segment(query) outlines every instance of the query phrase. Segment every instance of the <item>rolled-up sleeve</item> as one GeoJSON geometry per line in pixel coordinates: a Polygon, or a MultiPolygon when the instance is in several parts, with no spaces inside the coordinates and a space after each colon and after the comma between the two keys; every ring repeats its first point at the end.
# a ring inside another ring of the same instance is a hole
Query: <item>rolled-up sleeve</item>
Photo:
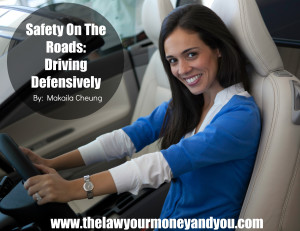
{"type": "Polygon", "coordinates": [[[130,160],[119,166],[113,168],[109,170],[112,176],[114,181],[117,188],[118,193],[126,192],[130,192],[136,195],[143,188],[149,187],[150,188],[158,188],[162,183],[170,181],[172,177],[170,168],[167,162],[164,158],[161,152],[155,152],[153,153],[147,154],[137,158],[130,160]]]}
{"type": "Polygon", "coordinates": [[[114,160],[115,159],[119,159],[123,158],[127,156],[131,156],[135,151],[135,147],[131,140],[125,132],[121,129],[102,135],[98,137],[92,142],[78,148],[79,151],[86,165],[89,165],[97,162],[114,160]]]}

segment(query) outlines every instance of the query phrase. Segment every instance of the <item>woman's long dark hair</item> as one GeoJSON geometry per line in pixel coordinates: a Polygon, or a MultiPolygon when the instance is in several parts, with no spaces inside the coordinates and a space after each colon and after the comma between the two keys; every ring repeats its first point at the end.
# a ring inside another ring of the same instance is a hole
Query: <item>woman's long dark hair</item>
{"type": "Polygon", "coordinates": [[[159,40],[159,49],[164,68],[168,76],[172,93],[172,99],[170,103],[164,119],[164,123],[160,133],[161,141],[161,149],[167,149],[170,145],[178,143],[183,136],[194,129],[198,125],[201,115],[204,102],[203,94],[197,95],[193,95],[184,84],[183,84],[172,74],[169,62],[166,59],[164,45],[166,38],[178,27],[188,31],[197,32],[201,40],[212,49],[219,49],[221,56],[219,59],[218,68],[217,79],[222,87],[226,88],[238,83],[242,83],[245,90],[249,91],[249,83],[246,71],[245,63],[245,59],[237,43],[221,19],[211,10],[205,6],[192,4],[177,8],[168,15],[164,20],[162,24],[159,40]]]}

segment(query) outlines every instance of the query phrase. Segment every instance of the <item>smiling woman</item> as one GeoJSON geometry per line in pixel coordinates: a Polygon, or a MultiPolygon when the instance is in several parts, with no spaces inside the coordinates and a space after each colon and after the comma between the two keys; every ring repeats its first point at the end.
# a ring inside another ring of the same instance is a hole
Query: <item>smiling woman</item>
{"type": "Polygon", "coordinates": [[[163,149],[169,147],[171,144],[176,143],[186,134],[196,127],[196,132],[199,129],[207,114],[214,104],[214,100],[218,92],[235,84],[242,83],[243,88],[249,92],[249,82],[245,66],[245,59],[236,42],[220,18],[211,11],[191,5],[183,8],[178,8],[163,23],[159,41],[161,58],[165,69],[168,75],[172,93],[172,100],[171,104],[172,112],[172,117],[170,114],[169,124],[163,133],[162,144],[163,149]]]}
{"type": "Polygon", "coordinates": [[[62,202],[116,192],[129,192],[136,194],[144,187],[157,187],[167,181],[172,183],[161,213],[161,218],[238,218],[254,164],[260,135],[260,119],[258,107],[247,91],[248,85],[244,59],[234,39],[218,16],[209,9],[200,5],[189,5],[175,9],[163,22],[159,42],[160,54],[171,85],[172,99],[160,105],[148,116],[140,118],[131,125],[101,136],[91,143],[53,159],[44,159],[36,155],[29,150],[23,149],[33,162],[44,165],[39,168],[49,174],[34,177],[27,180],[24,186],[40,205],[53,201],[62,202]],[[150,153],[103,172],[88,177],[65,182],[55,171],[48,168],[59,169],[91,164],[96,162],[129,156],[158,139],[161,139],[161,151],[150,153]],[[87,178],[93,185],[92,189],[83,188],[87,178]]]}
{"type": "MultiPolygon", "coordinates": [[[[128,127],[131,115],[125,114],[130,110],[126,105],[135,103],[127,100],[127,89],[132,99],[133,84],[120,85],[122,92],[100,111],[86,118],[62,121],[45,118],[37,114],[31,115],[0,131],[11,135],[17,143],[33,150],[37,155],[28,150],[23,149],[35,164],[39,164],[46,174],[28,180],[25,185],[27,192],[20,183],[22,191],[36,208],[42,209],[50,205],[36,206],[54,201],[62,202],[80,198],[86,199],[69,202],[70,207],[83,218],[114,218],[117,223],[130,214],[132,218],[162,217],[154,220],[182,222],[178,229],[198,229],[196,221],[203,222],[199,229],[225,229],[225,220],[230,221],[229,229],[244,230],[248,228],[256,231],[259,227],[239,227],[235,226],[254,217],[264,221],[263,230],[272,231],[280,227],[284,230],[300,230],[299,209],[299,170],[300,125],[296,126],[299,104],[297,100],[299,81],[284,69],[275,46],[264,25],[254,0],[215,0],[212,8],[225,22],[235,39],[227,31],[218,18],[207,9],[194,6],[180,8],[171,13],[164,21],[161,44],[162,59],[168,76],[163,69],[158,50],[151,57],[143,80],[132,121],[138,120],[128,127]],[[243,73],[244,58],[234,40],[236,40],[247,58],[247,70],[251,84],[251,92],[247,86],[247,75],[243,73]],[[120,165],[134,153],[142,149],[145,155],[120,165]],[[257,144],[260,136],[260,117],[255,101],[259,107],[263,122],[259,150],[256,157],[257,144]],[[72,167],[85,164],[82,168],[59,172],[53,171],[72,167]],[[121,124],[119,110],[129,119],[121,124]],[[120,195],[96,196],[117,191],[120,195]],[[255,157],[255,165],[249,187],[248,184],[255,157]],[[154,140],[160,140],[163,147],[159,147],[156,142],[148,146],[154,140]],[[172,86],[172,99],[168,81],[168,77],[172,86]],[[158,191],[144,188],[159,187],[158,191]],[[67,153],[56,158],[60,153],[67,153]],[[164,199],[168,190],[170,194],[164,199]],[[161,185],[165,181],[171,183],[161,185]],[[239,214],[239,222],[235,222],[239,214]]],[[[171,10],[167,0],[147,0],[142,14],[145,32],[156,49],[162,20],[171,10]]],[[[97,98],[81,98],[80,92],[69,99],[67,94],[49,95],[49,101],[57,100],[60,106],[71,100],[92,100],[97,98]]],[[[126,53],[137,59],[141,62],[140,51],[148,47],[149,40],[138,45],[138,50],[129,48],[126,53]]],[[[9,105],[16,112],[9,114],[1,108],[0,114],[6,114],[5,119],[22,114],[23,110],[12,101],[9,105]]],[[[176,4],[196,2],[197,0],[178,0],[176,4]]],[[[134,76],[129,76],[125,74],[123,80],[135,80],[134,76]]],[[[15,203],[20,196],[9,197],[15,203]]],[[[25,214],[34,214],[30,211],[21,213],[20,218],[25,214]]],[[[91,61],[97,60],[97,56],[92,55],[91,61]]],[[[103,88],[107,79],[102,78],[103,88]]],[[[74,109],[84,111],[81,106],[74,109]]],[[[286,7],[289,0],[283,0],[286,7]]],[[[103,58],[104,53],[96,52],[103,58]]],[[[2,221],[0,213],[0,231],[2,221]]],[[[96,3],[105,1],[92,1],[96,3]]],[[[171,227],[161,226],[166,229],[171,227]]]]}

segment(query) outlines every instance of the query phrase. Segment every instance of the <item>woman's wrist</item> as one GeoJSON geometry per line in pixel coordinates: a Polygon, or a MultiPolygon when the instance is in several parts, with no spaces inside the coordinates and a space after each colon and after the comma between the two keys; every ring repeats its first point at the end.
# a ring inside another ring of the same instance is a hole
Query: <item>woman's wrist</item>
{"type": "MultiPolygon", "coordinates": [[[[115,184],[111,175],[109,171],[105,171],[90,176],[90,180],[94,186],[93,190],[93,196],[100,196],[100,195],[116,193],[117,191],[115,184]]],[[[68,193],[70,200],[77,200],[87,198],[87,193],[84,189],[83,186],[85,182],[83,177],[77,179],[68,181],[68,185],[66,186],[68,190],[68,193]]]]}
{"type": "Polygon", "coordinates": [[[44,165],[45,165],[56,170],[60,170],[58,169],[57,168],[57,167],[55,163],[55,158],[51,158],[53,159],[45,159],[45,161],[44,165]]]}
{"type": "Polygon", "coordinates": [[[70,180],[69,182],[68,189],[70,197],[70,201],[72,200],[76,200],[83,199],[87,197],[87,195],[83,188],[84,181],[83,178],[78,178],[80,179],[70,180]]]}

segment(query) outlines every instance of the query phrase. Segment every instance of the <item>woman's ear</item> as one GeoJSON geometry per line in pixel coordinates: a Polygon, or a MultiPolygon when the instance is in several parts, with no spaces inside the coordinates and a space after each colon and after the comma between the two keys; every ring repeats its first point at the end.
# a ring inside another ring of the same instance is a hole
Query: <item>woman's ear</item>
{"type": "Polygon", "coordinates": [[[218,58],[222,57],[221,52],[220,53],[219,49],[217,49],[217,54],[218,58]]]}

